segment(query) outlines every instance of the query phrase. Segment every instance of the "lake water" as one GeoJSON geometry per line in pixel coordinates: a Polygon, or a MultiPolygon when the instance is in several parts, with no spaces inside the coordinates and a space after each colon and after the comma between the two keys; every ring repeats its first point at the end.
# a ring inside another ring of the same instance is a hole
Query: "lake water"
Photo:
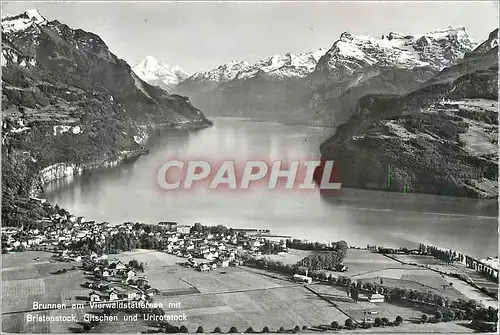
{"type": "Polygon", "coordinates": [[[209,158],[213,160],[232,159],[239,162],[249,159],[260,159],[271,161],[276,159],[299,160],[319,157],[319,144],[331,135],[333,129],[303,126],[295,126],[233,118],[215,118],[213,127],[195,131],[172,131],[159,134],[149,140],[150,154],[112,168],[89,171],[80,176],[57,181],[47,186],[44,197],[77,215],[92,220],[119,223],[129,221],[149,222],[170,221],[191,225],[197,221],[207,226],[220,224],[236,228],[270,229],[273,233],[326,242],[344,239],[351,245],[365,246],[371,244],[390,246],[414,246],[420,242],[451,248],[478,257],[496,255],[498,250],[497,229],[497,202],[493,200],[478,200],[407,193],[393,193],[348,189],[342,189],[340,194],[333,196],[321,195],[318,190],[299,191],[253,187],[246,191],[214,190],[199,188],[189,191],[163,191],[156,184],[157,167],[173,158],[190,159],[209,158]]]}

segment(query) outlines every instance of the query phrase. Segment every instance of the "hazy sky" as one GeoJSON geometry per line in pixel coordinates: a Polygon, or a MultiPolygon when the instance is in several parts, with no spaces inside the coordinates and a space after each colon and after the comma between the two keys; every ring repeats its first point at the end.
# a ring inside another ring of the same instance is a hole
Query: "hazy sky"
{"type": "Polygon", "coordinates": [[[80,28],[98,34],[116,55],[133,65],[149,54],[170,65],[179,65],[190,73],[214,68],[228,61],[246,59],[253,61],[276,54],[311,51],[321,48],[330,48],[343,31],[377,37],[392,31],[418,34],[450,26],[465,26],[472,37],[478,41],[485,39],[492,30],[498,27],[498,2],[465,2],[337,2],[267,3],[257,2],[237,3],[127,2],[76,3],[62,2],[57,3],[41,2],[3,2],[3,13],[15,14],[31,8],[38,8],[47,19],[56,19],[74,28],[80,28]]]}

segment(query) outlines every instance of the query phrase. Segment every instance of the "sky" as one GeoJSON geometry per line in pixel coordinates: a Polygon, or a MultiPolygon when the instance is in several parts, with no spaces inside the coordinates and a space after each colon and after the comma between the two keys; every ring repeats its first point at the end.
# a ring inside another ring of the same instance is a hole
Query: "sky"
{"type": "Polygon", "coordinates": [[[379,38],[391,31],[409,34],[421,34],[450,26],[465,26],[471,37],[479,42],[487,38],[489,33],[498,27],[498,2],[463,1],[447,2],[374,2],[243,2],[117,2],[15,2],[3,1],[2,13],[16,14],[36,7],[47,20],[57,19],[73,28],[79,28],[98,34],[106,43],[112,52],[132,65],[150,55],[167,64],[179,66],[189,73],[212,69],[231,60],[244,60],[255,61],[272,55],[290,52],[304,52],[330,48],[344,30],[355,34],[368,35],[379,38]]]}

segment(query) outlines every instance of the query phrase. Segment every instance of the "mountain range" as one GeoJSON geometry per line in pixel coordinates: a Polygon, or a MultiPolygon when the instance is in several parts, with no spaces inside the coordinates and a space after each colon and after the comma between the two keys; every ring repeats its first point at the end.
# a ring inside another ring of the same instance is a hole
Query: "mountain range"
{"type": "Polygon", "coordinates": [[[206,127],[211,125],[200,110],[192,106],[187,97],[171,94],[140,79],[126,62],[113,54],[98,35],[79,29],[73,29],[56,20],[48,21],[36,10],[30,10],[18,15],[7,15],[2,18],[2,142],[2,218],[12,222],[12,213],[17,213],[20,201],[48,181],[77,170],[110,164],[147,152],[142,144],[151,132],[159,128],[191,128],[206,127]]]}
{"type": "Polygon", "coordinates": [[[396,191],[407,190],[414,192],[485,198],[497,197],[498,193],[497,179],[498,173],[498,111],[498,30],[493,31],[481,44],[474,43],[464,27],[450,28],[418,35],[408,35],[392,32],[377,38],[343,33],[330,49],[302,55],[273,56],[252,64],[247,61],[231,62],[209,71],[196,73],[178,84],[177,90],[191,97],[194,104],[214,115],[244,116],[285,122],[332,126],[335,134],[322,145],[321,152],[324,159],[336,161],[337,176],[345,186],[396,191]]]}
{"type": "Polygon", "coordinates": [[[181,94],[189,96],[193,104],[212,115],[235,115],[277,120],[282,122],[334,126],[346,121],[360,97],[368,93],[404,94],[420,86],[445,67],[454,64],[475,46],[464,27],[459,27],[430,32],[422,35],[408,35],[392,32],[377,38],[366,36],[358,36],[345,32],[333,44],[331,48],[302,54],[289,53],[283,56],[272,56],[253,63],[246,61],[233,61],[212,70],[196,73],[178,84],[175,90],[181,94]]]}

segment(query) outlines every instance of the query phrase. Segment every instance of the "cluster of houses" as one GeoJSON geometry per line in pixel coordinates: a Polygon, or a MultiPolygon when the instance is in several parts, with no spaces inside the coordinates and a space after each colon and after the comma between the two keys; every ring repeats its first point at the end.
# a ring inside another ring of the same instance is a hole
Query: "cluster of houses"
{"type": "MultiPolygon", "coordinates": [[[[163,251],[181,257],[186,257],[187,261],[185,265],[195,268],[203,272],[212,270],[218,267],[238,266],[242,263],[238,256],[242,252],[249,252],[255,255],[263,254],[261,250],[264,245],[264,239],[261,235],[251,234],[209,233],[194,233],[183,231],[176,229],[165,233],[168,243],[166,247],[163,251]]],[[[286,244],[283,240],[279,242],[270,242],[279,245],[281,251],[286,251],[286,244]]]]}
{"type": "Polygon", "coordinates": [[[35,250],[52,250],[67,247],[72,243],[78,241],[87,236],[99,236],[104,234],[106,223],[86,222],[84,217],[79,217],[68,215],[61,215],[56,213],[51,216],[38,221],[38,228],[25,229],[22,227],[18,228],[12,227],[2,227],[2,252],[17,251],[21,251],[30,249],[35,250]]]}
{"type": "Polygon", "coordinates": [[[287,251],[286,241],[270,241],[257,232],[243,230],[237,230],[215,233],[207,232],[191,232],[191,226],[177,224],[173,222],[159,222],[161,229],[149,230],[142,226],[138,229],[134,223],[125,223],[113,226],[104,222],[87,221],[82,217],[54,214],[50,217],[38,221],[38,228],[31,229],[13,228],[8,227],[2,228],[2,251],[45,250],[58,252],[63,259],[79,261],[86,256],[86,251],[68,250],[72,244],[87,239],[92,239],[96,245],[105,246],[107,242],[114,235],[120,233],[132,234],[139,238],[144,235],[148,235],[157,242],[156,248],[164,252],[187,258],[186,265],[202,271],[208,271],[218,267],[236,266],[240,264],[238,253],[247,252],[255,256],[261,255],[264,250],[265,243],[273,243],[274,250],[287,251]]]}
{"type": "Polygon", "coordinates": [[[158,293],[158,290],[150,287],[146,276],[139,273],[129,265],[119,261],[108,262],[106,255],[99,256],[92,254],[83,260],[83,266],[87,274],[93,275],[96,280],[91,282],[86,282],[83,286],[93,290],[89,295],[90,302],[129,301],[135,301],[140,300],[145,301],[149,300],[151,296],[158,293]]]}

